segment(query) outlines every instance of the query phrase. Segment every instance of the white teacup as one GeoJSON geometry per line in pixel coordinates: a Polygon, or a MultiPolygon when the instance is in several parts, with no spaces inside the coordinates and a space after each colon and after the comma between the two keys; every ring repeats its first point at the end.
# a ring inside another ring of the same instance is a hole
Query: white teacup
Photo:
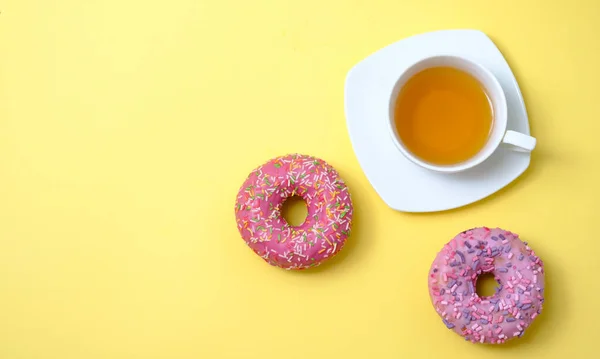
{"type": "Polygon", "coordinates": [[[392,91],[389,102],[389,115],[388,126],[394,143],[404,156],[414,163],[424,168],[440,172],[450,173],[464,171],[481,163],[491,156],[501,143],[511,144],[515,150],[531,152],[536,146],[536,139],[528,135],[507,129],[507,102],[503,89],[494,75],[482,65],[461,57],[443,55],[445,56],[434,56],[423,59],[412,65],[401,74],[392,91]],[[407,149],[398,135],[395,122],[395,106],[398,95],[409,79],[416,74],[426,69],[441,66],[459,69],[469,74],[479,81],[484,88],[492,104],[493,110],[493,124],[487,142],[477,154],[463,162],[450,165],[437,165],[429,163],[417,157],[407,149]]]}

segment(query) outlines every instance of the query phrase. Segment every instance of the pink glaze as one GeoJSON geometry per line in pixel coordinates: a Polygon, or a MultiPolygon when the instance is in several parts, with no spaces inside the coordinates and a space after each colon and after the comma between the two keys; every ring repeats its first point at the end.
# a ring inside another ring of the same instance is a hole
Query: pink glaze
{"type": "Polygon", "coordinates": [[[541,312],[544,299],[544,276],[543,263],[527,245],[519,239],[517,235],[505,230],[482,227],[462,232],[445,245],[432,264],[429,275],[429,292],[435,308],[446,326],[471,342],[500,344],[514,337],[521,337],[532,322],[541,312]],[[489,272],[493,273],[499,285],[494,296],[488,297],[480,297],[475,293],[476,282],[479,275],[489,272]]]}
{"type": "Polygon", "coordinates": [[[305,155],[293,154],[275,158],[254,170],[245,181],[238,193],[235,208],[237,225],[242,237],[250,248],[270,264],[287,269],[304,269],[318,265],[339,252],[350,233],[353,207],[347,187],[334,168],[321,159],[305,155]],[[286,199],[295,195],[300,196],[306,201],[308,214],[304,223],[296,227],[289,225],[281,215],[281,208],[286,199]]]}

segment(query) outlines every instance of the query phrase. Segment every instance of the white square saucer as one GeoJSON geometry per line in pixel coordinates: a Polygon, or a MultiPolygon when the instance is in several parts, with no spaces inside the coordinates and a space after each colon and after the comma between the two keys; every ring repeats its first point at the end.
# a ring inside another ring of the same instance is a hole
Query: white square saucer
{"type": "Polygon", "coordinates": [[[446,30],[417,35],[392,44],[374,53],[353,67],[347,75],[345,86],[345,111],[350,139],[361,167],[377,193],[388,206],[395,210],[407,212],[428,212],[448,210],[469,204],[491,195],[519,177],[530,165],[530,153],[515,151],[502,146],[489,158],[481,164],[469,170],[453,174],[438,173],[417,166],[404,157],[394,145],[387,127],[389,99],[392,89],[400,75],[408,66],[425,57],[435,55],[456,55],[468,58],[485,66],[496,76],[504,90],[508,106],[508,129],[530,135],[527,113],[518,84],[508,64],[494,43],[482,32],[475,30],[446,30]]]}

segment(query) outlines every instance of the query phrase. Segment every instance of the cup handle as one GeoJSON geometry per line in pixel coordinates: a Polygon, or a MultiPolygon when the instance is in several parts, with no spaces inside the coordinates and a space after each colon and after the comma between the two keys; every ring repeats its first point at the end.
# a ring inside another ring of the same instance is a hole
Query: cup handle
{"type": "Polygon", "coordinates": [[[525,152],[529,152],[533,150],[536,146],[537,141],[534,137],[510,130],[506,131],[506,132],[502,142],[515,146],[515,150],[525,152]]]}

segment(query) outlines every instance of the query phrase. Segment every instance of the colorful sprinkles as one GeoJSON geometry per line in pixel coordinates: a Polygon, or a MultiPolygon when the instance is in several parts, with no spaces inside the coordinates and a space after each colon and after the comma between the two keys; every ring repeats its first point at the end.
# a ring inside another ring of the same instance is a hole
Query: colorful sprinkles
{"type": "Polygon", "coordinates": [[[462,232],[445,245],[434,261],[429,274],[429,288],[432,301],[445,326],[474,343],[501,344],[514,337],[521,337],[532,322],[541,312],[544,299],[544,276],[543,263],[526,242],[522,242],[516,234],[498,228],[494,229],[483,227],[462,232]],[[483,273],[493,273],[499,285],[492,297],[479,297],[475,290],[477,279],[483,273]]]}
{"type": "Polygon", "coordinates": [[[287,269],[304,269],[316,266],[339,252],[350,234],[353,208],[349,192],[347,187],[334,168],[322,160],[311,156],[295,154],[275,158],[252,171],[238,192],[235,208],[235,212],[238,230],[249,247],[269,264],[287,269]],[[281,208],[286,199],[293,196],[300,196],[307,202],[308,214],[305,222],[299,226],[290,226],[281,215],[281,208]]]}

